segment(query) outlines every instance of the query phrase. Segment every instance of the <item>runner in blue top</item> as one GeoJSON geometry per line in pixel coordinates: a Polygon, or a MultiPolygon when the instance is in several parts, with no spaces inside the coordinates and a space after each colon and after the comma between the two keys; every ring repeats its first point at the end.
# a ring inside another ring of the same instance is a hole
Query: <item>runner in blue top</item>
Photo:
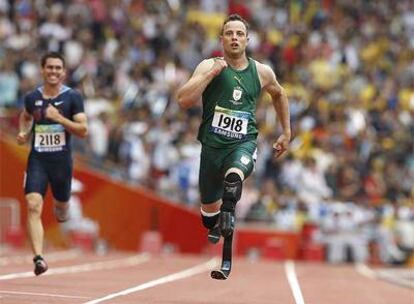
{"type": "Polygon", "coordinates": [[[38,275],[46,271],[48,267],[42,256],[44,231],[41,219],[43,200],[46,193],[48,184],[50,184],[54,199],[54,210],[57,221],[62,222],[68,220],[68,203],[70,196],[72,173],[71,138],[71,134],[81,137],[86,137],[88,132],[87,123],[87,118],[84,112],[83,99],[78,92],[64,85],[63,81],[66,75],[65,60],[59,53],[51,52],[44,55],[41,60],[41,74],[44,85],[26,95],[24,102],[25,106],[19,118],[19,132],[16,139],[19,144],[25,144],[32,137],[31,149],[28,160],[25,178],[25,195],[28,206],[27,226],[34,257],[33,261],[35,266],[34,273],[38,275]]]}

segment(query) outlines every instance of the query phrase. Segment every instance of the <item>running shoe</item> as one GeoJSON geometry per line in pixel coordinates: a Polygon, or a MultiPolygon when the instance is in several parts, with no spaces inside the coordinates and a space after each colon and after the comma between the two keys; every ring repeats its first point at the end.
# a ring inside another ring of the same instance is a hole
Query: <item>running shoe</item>
{"type": "Polygon", "coordinates": [[[43,258],[42,256],[38,255],[33,258],[34,268],[34,274],[37,276],[47,271],[48,267],[48,266],[46,262],[43,258]]]}

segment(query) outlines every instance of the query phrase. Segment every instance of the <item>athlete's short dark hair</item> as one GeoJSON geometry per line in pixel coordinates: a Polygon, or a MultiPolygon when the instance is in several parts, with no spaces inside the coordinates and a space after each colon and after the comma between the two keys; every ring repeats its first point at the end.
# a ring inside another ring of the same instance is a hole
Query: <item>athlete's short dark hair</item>
{"type": "Polygon", "coordinates": [[[52,58],[56,58],[61,60],[64,68],[65,68],[65,64],[66,65],[64,57],[59,53],[57,52],[47,52],[49,53],[44,54],[41,59],[41,66],[44,67],[45,67],[47,59],[52,58]]]}
{"type": "Polygon", "coordinates": [[[224,27],[228,22],[233,21],[239,21],[243,23],[245,25],[246,29],[246,34],[248,34],[249,27],[249,23],[243,18],[238,14],[231,14],[224,20],[221,31],[221,34],[223,34],[224,27]]]}

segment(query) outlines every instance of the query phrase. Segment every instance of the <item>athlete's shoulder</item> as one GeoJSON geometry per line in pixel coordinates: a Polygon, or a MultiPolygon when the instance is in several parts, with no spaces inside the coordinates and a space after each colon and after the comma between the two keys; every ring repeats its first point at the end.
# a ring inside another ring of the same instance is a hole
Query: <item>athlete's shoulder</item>
{"type": "Polygon", "coordinates": [[[40,89],[40,87],[37,88],[32,90],[28,92],[27,92],[25,96],[28,98],[37,98],[42,97],[42,93],[40,89]]]}
{"type": "Polygon", "coordinates": [[[42,94],[40,90],[39,92],[39,88],[37,88],[33,90],[28,92],[24,95],[24,99],[26,103],[29,102],[33,102],[37,100],[42,99],[42,94]]]}
{"type": "Polygon", "coordinates": [[[60,94],[64,94],[71,95],[79,93],[78,91],[71,87],[64,85],[60,88],[60,94]]]}
{"type": "Polygon", "coordinates": [[[72,99],[79,100],[83,100],[83,97],[81,93],[77,90],[73,88],[66,86],[62,86],[61,90],[61,94],[65,95],[67,98],[72,99]]]}
{"type": "Polygon", "coordinates": [[[203,60],[196,66],[195,71],[194,70],[193,76],[204,73],[210,69],[214,65],[214,61],[217,59],[212,58],[208,58],[203,60]]]}
{"type": "Polygon", "coordinates": [[[203,60],[199,63],[199,68],[200,66],[203,67],[211,67],[214,63],[217,60],[224,59],[220,57],[210,57],[212,58],[207,58],[203,60]]]}
{"type": "Polygon", "coordinates": [[[66,91],[64,99],[68,101],[68,104],[70,104],[72,109],[72,113],[73,115],[84,112],[84,102],[82,94],[77,90],[72,88],[67,87],[70,88],[66,91]]]}
{"type": "Polygon", "coordinates": [[[250,59],[255,63],[256,68],[259,73],[274,73],[272,69],[269,65],[265,64],[254,59],[250,59]]]}
{"type": "Polygon", "coordinates": [[[267,64],[262,63],[256,60],[254,60],[259,78],[261,83],[261,86],[264,87],[270,83],[274,82],[274,81],[276,78],[275,74],[272,68],[267,64]]]}
{"type": "Polygon", "coordinates": [[[70,94],[75,97],[78,98],[83,99],[83,95],[76,89],[71,88],[73,89],[70,90],[70,94]]]}

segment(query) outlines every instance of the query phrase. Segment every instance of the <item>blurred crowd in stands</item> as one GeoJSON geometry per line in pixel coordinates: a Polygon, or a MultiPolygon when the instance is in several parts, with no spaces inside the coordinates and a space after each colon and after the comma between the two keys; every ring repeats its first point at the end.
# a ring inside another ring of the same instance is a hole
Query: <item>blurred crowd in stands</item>
{"type": "MultiPolygon", "coordinates": [[[[315,222],[320,229],[322,241],[331,247],[358,244],[355,259],[363,261],[370,242],[377,239],[384,262],[402,261],[406,252],[414,248],[414,2],[410,0],[389,1],[349,0],[262,0],[248,1],[226,0],[79,0],[71,1],[29,0],[0,1],[0,105],[2,120],[15,129],[17,112],[21,109],[25,92],[39,85],[39,56],[47,50],[61,51],[67,59],[67,84],[83,92],[90,128],[88,143],[75,142],[76,150],[95,168],[103,171],[115,179],[153,189],[161,195],[195,208],[198,204],[198,171],[200,147],[196,137],[201,111],[201,106],[185,111],[179,108],[174,97],[176,89],[188,78],[197,64],[204,58],[222,55],[218,38],[223,20],[228,13],[237,13],[250,22],[248,55],[272,66],[289,96],[294,138],[288,155],[281,161],[272,160],[271,146],[280,131],[269,96],[262,96],[257,115],[261,132],[255,173],[245,184],[242,198],[238,205],[239,220],[265,222],[280,229],[300,230],[304,222],[315,222]]],[[[344,258],[330,250],[330,261],[339,261],[344,258]]]]}

